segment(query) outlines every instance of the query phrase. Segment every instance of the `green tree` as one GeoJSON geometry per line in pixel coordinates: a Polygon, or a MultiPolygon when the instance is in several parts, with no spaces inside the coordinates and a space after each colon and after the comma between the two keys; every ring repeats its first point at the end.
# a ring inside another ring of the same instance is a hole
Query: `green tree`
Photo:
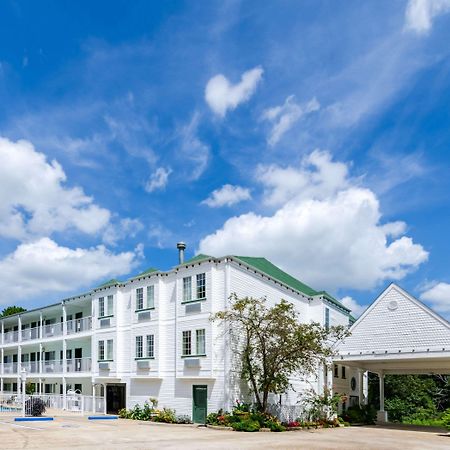
{"type": "Polygon", "coordinates": [[[0,315],[0,317],[4,317],[19,313],[27,311],[25,310],[27,309],[17,306],[11,306],[4,308],[0,315]]]}
{"type": "Polygon", "coordinates": [[[291,376],[298,372],[306,375],[316,372],[318,364],[325,363],[328,358],[334,354],[333,345],[336,341],[348,335],[348,329],[342,326],[326,328],[317,323],[300,323],[299,315],[293,304],[284,300],[272,307],[267,306],[266,299],[257,299],[248,297],[242,298],[232,295],[230,299],[230,309],[213,314],[212,319],[227,323],[241,364],[241,377],[248,383],[250,391],[255,397],[258,410],[265,412],[267,408],[269,393],[283,393],[291,386],[289,380],[291,376]]]}

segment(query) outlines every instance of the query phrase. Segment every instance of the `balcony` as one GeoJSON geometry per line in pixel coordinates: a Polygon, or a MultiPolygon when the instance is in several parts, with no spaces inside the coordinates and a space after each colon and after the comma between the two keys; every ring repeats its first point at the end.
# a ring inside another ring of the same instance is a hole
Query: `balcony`
{"type": "Polygon", "coordinates": [[[16,374],[18,371],[18,363],[16,362],[10,362],[8,363],[4,363],[3,366],[3,373],[6,374],[16,374]]]}
{"type": "Polygon", "coordinates": [[[75,319],[67,321],[67,334],[69,335],[82,332],[89,331],[92,329],[92,317],[84,317],[86,318],[75,319]]]}
{"type": "Polygon", "coordinates": [[[90,357],[86,357],[84,358],[80,358],[68,359],[67,362],[67,372],[90,372],[91,370],[91,359],[90,357]]]}
{"type": "Polygon", "coordinates": [[[40,369],[40,362],[38,361],[30,361],[28,362],[22,362],[21,367],[25,369],[27,373],[39,373],[40,369]]]}
{"type": "Polygon", "coordinates": [[[43,336],[44,338],[61,336],[63,334],[62,323],[60,322],[58,323],[44,325],[43,330],[43,336]]]}
{"type": "Polygon", "coordinates": [[[18,335],[19,335],[18,331],[11,331],[4,333],[4,343],[6,344],[18,342],[18,335]]]}
{"type": "Polygon", "coordinates": [[[39,338],[39,327],[34,327],[32,328],[28,328],[22,329],[22,341],[25,341],[39,338]]]}

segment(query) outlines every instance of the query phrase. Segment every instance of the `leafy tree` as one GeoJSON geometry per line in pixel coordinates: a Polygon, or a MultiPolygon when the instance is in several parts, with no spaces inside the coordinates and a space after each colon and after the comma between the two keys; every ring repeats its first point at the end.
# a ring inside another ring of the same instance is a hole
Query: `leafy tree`
{"type": "Polygon", "coordinates": [[[27,311],[25,310],[27,309],[17,306],[9,306],[4,309],[0,315],[0,317],[4,317],[19,313],[27,311]]]}
{"type": "Polygon", "coordinates": [[[282,300],[273,307],[267,306],[265,298],[257,299],[249,297],[240,298],[233,294],[230,298],[230,309],[213,314],[211,320],[226,322],[236,343],[236,351],[241,363],[241,377],[249,384],[249,388],[255,397],[258,410],[265,412],[268,406],[269,393],[283,393],[291,386],[289,378],[296,373],[309,374],[316,372],[318,364],[325,363],[327,359],[334,354],[333,345],[336,341],[348,335],[347,328],[340,326],[327,329],[316,323],[300,323],[299,314],[292,303],[282,300]]]}

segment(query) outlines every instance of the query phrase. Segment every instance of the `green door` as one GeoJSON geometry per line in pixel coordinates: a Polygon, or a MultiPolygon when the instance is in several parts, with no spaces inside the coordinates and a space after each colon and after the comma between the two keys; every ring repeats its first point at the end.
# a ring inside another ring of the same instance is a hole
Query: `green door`
{"type": "Polygon", "coordinates": [[[207,385],[193,385],[193,422],[196,423],[202,423],[202,424],[206,423],[207,407],[207,385]]]}

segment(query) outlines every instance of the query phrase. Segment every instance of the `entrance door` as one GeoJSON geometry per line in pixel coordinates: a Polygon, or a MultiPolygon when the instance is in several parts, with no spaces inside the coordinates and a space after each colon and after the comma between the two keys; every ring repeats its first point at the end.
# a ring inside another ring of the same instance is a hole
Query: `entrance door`
{"type": "Polygon", "coordinates": [[[106,398],[107,414],[117,414],[119,410],[126,407],[126,384],[107,384],[106,389],[106,398]]]}
{"type": "Polygon", "coordinates": [[[199,423],[206,424],[207,408],[207,385],[193,385],[193,423],[199,423]]]}

